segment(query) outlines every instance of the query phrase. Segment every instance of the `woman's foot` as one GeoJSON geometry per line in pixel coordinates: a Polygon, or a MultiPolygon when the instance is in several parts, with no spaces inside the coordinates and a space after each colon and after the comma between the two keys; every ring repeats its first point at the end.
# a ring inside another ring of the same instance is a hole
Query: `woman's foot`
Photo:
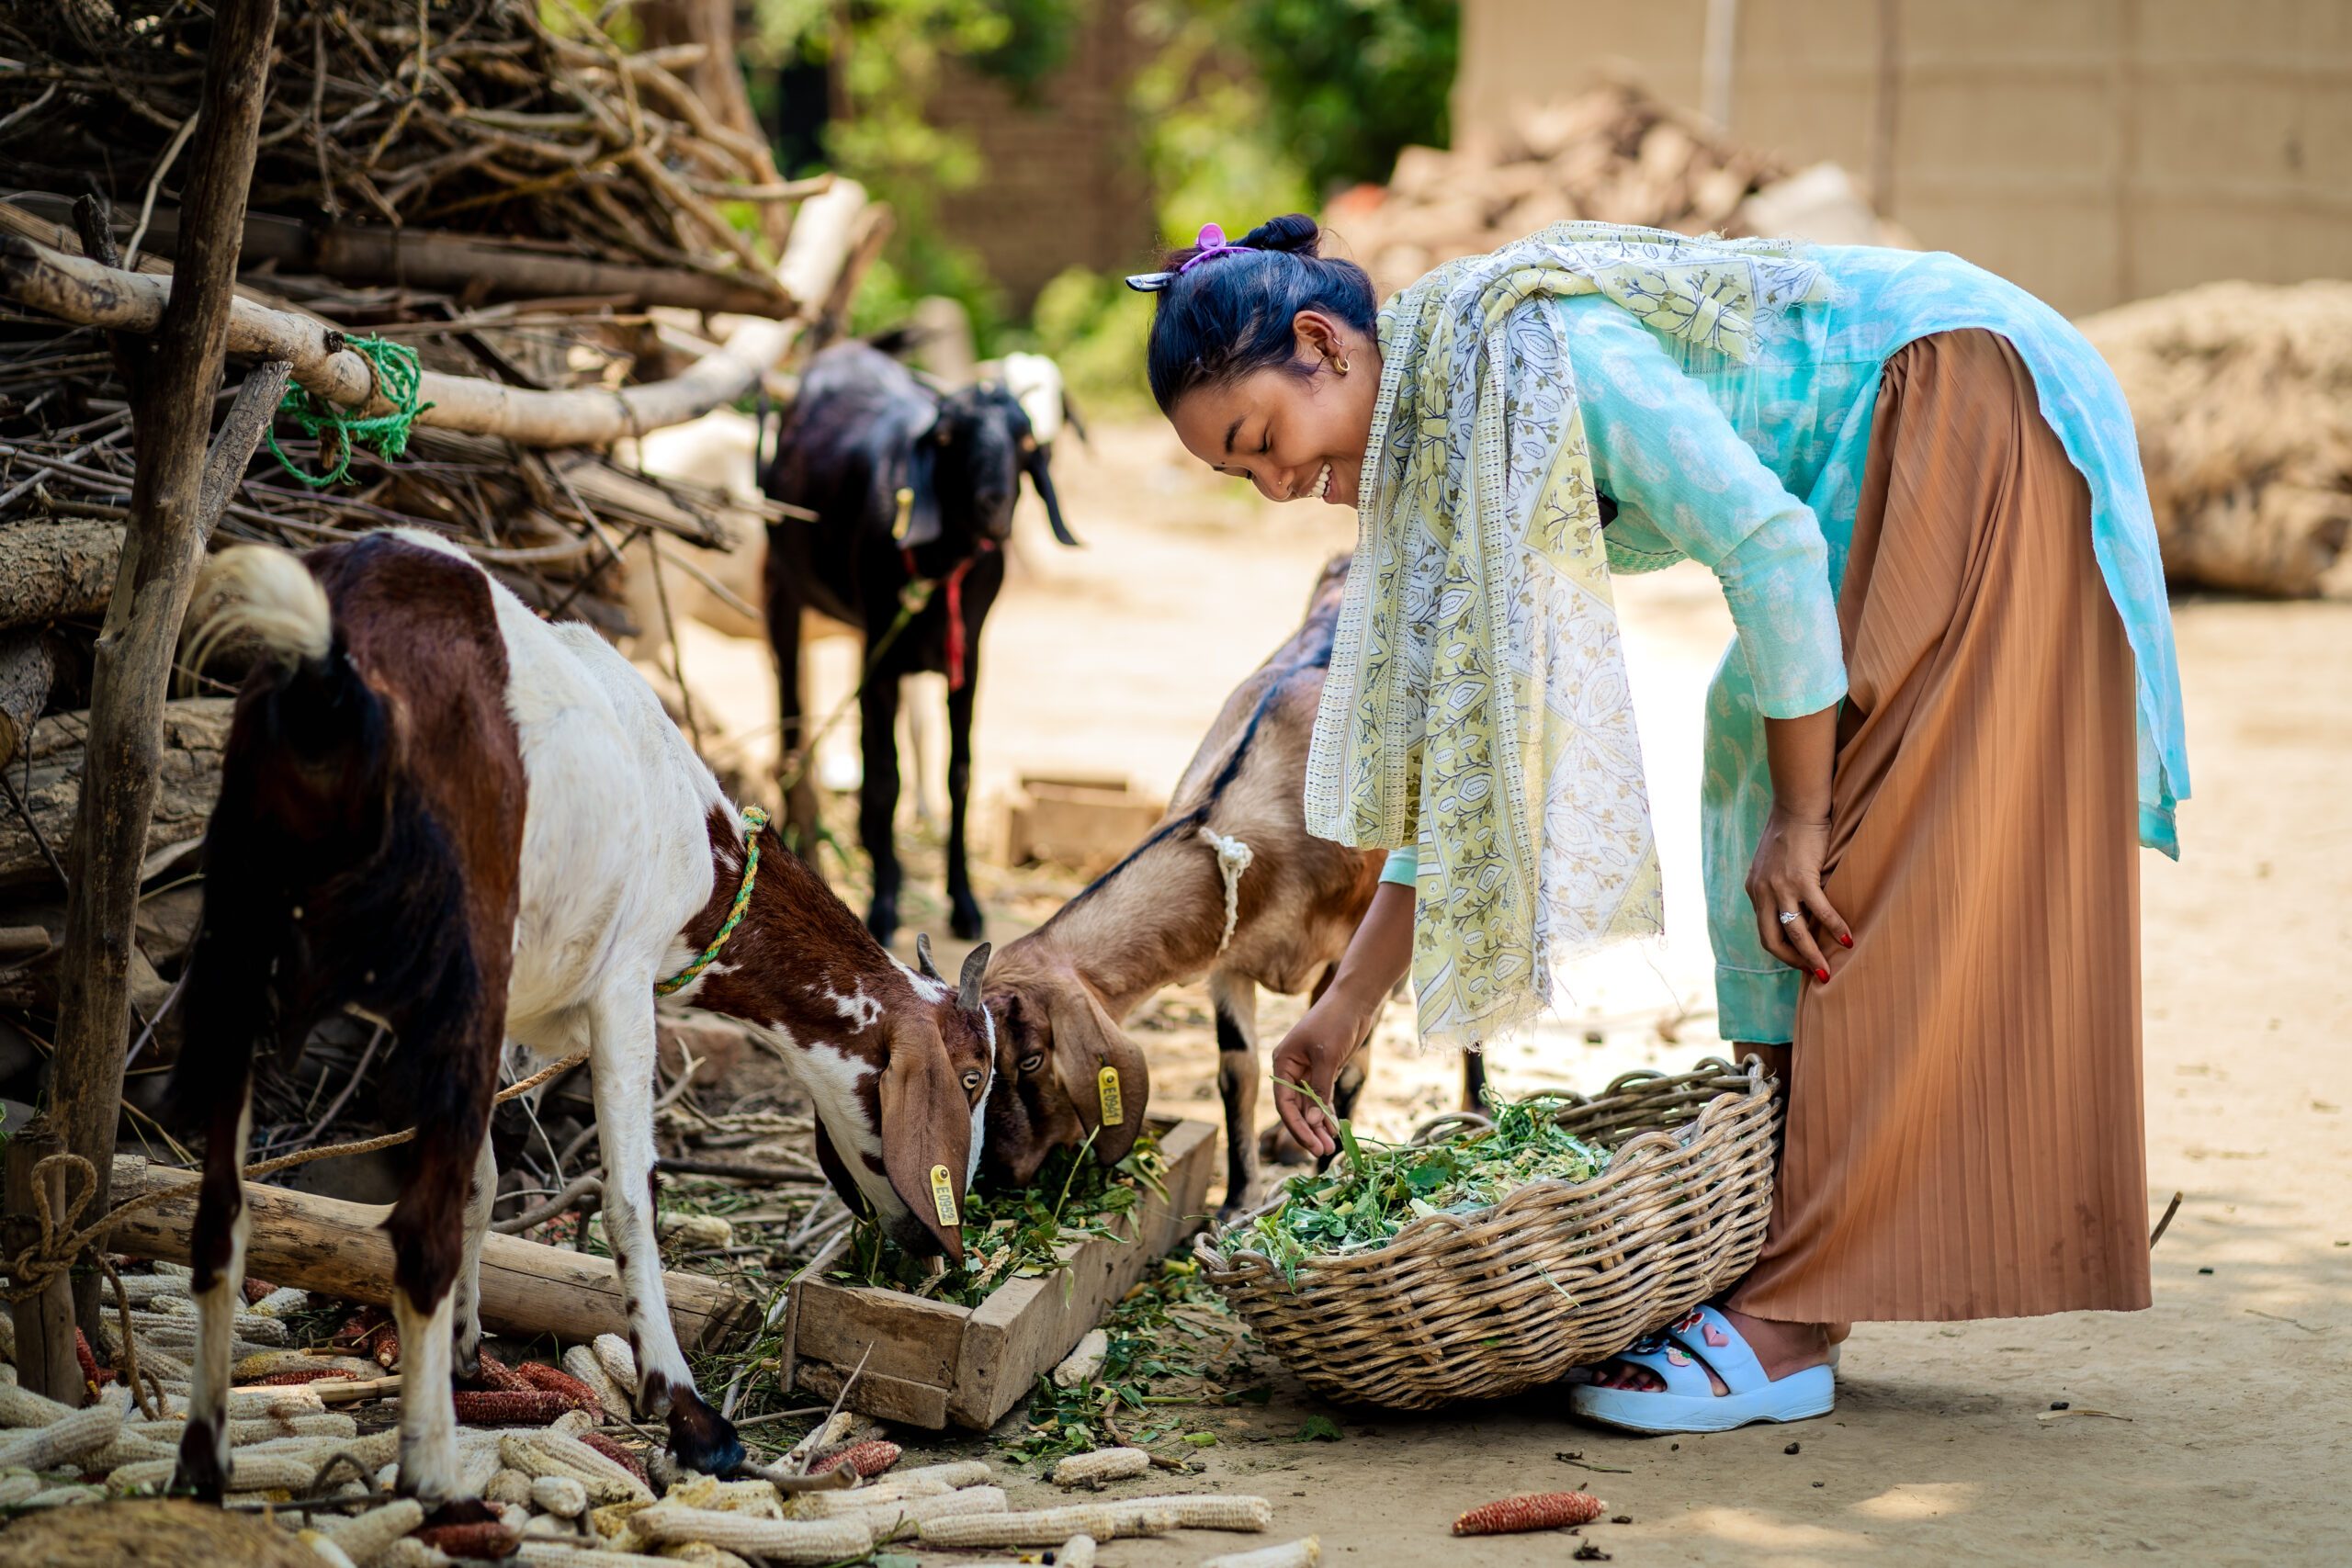
{"type": "Polygon", "coordinates": [[[1624,1429],[1653,1434],[1727,1430],[1758,1421],[1787,1422],[1826,1415],[1835,1406],[1826,1325],[1782,1324],[1702,1306],[1596,1371],[1597,1381],[1570,1389],[1570,1408],[1575,1414],[1624,1429]]]}
{"type": "MultiPolygon", "coordinates": [[[[1760,1318],[1723,1307],[1721,1315],[1748,1346],[1769,1379],[1775,1381],[1810,1367],[1832,1364],[1831,1348],[1850,1333],[1851,1324],[1836,1325],[1801,1324],[1760,1318]]],[[[1602,1363],[1589,1381],[1594,1387],[1662,1393],[1667,1386],[1661,1375],[1645,1366],[1620,1359],[1602,1363]]],[[[1712,1392],[1719,1395],[1728,1392],[1721,1378],[1709,1367],[1712,1392]]]]}

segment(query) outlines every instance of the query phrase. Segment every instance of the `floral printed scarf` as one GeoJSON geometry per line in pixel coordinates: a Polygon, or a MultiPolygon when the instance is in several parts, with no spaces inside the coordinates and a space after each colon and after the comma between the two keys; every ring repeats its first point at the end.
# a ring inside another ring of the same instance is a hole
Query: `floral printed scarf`
{"type": "Polygon", "coordinates": [[[1452,261],[1395,297],[1378,320],[1383,371],[1359,503],[1359,536],[1310,755],[1306,801],[1308,830],[1352,846],[1419,849],[1412,969],[1422,1043],[1476,1047],[1530,1022],[1549,1007],[1555,968],[1609,941],[1662,931],[1661,884],[1587,443],[1572,373],[1550,310],[1519,311],[1532,298],[1600,292],[1656,331],[1748,360],[1761,333],[1785,310],[1831,297],[1828,279],[1790,243],[1720,240],[1595,223],[1561,223],[1495,253],[1452,261]]]}

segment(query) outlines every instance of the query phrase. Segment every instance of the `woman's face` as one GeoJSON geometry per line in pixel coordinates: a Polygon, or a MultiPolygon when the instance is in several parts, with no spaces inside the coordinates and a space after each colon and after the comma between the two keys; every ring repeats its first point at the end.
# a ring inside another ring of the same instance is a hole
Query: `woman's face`
{"type": "Polygon", "coordinates": [[[1367,335],[1315,311],[1297,317],[1299,356],[1293,366],[1264,368],[1227,386],[1199,389],[1180,400],[1170,417],[1186,449],[1220,473],[1246,478],[1272,501],[1318,500],[1351,508],[1357,503],[1362,469],[1377,396],[1380,371],[1377,346],[1367,335]]]}

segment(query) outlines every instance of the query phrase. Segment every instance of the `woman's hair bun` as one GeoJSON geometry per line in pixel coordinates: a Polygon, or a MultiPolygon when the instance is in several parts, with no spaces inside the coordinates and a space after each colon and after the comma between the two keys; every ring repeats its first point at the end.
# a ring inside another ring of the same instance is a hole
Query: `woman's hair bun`
{"type": "Polygon", "coordinates": [[[1312,257],[1318,254],[1322,229],[1315,219],[1305,214],[1293,213],[1269,220],[1255,228],[1238,241],[1240,244],[1261,250],[1295,254],[1312,257]]]}

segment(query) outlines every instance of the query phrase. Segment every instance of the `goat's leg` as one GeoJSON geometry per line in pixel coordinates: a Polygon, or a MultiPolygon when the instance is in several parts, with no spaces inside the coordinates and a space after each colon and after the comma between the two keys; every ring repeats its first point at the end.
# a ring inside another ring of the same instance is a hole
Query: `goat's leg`
{"type": "Polygon", "coordinates": [[[804,862],[818,868],[818,815],[814,757],[804,713],[802,608],[797,593],[778,581],[771,561],[765,608],[769,637],[775,656],[780,702],[779,764],[783,787],[785,840],[804,862]]]}
{"type": "Polygon", "coordinates": [[[201,1501],[219,1503],[229,1483],[232,1468],[227,1412],[234,1316],[239,1307],[251,1213],[243,1199],[241,1168],[250,1132],[250,1079],[216,1111],[209,1133],[191,1240],[192,1292],[197,1304],[198,1346],[187,1418],[179,1448],[174,1486],[191,1488],[201,1501]]]}
{"type": "Polygon", "coordinates": [[[1261,1150],[1255,1124],[1259,1070],[1255,983],[1245,976],[1221,970],[1212,972],[1209,980],[1219,1051],[1218,1083],[1224,1110],[1227,1167],[1226,1197],[1217,1215],[1222,1224],[1256,1203],[1261,1150]]]}
{"type": "Polygon", "coordinates": [[[594,1003],[591,1013],[592,1079],[604,1169],[603,1209],[607,1236],[623,1284],[629,1340],[639,1371],[638,1412],[666,1417],[672,1451],[682,1465],[707,1473],[727,1474],[744,1461],[744,1448],[731,1425],[699,1396],[670,1320],[656,1232],[655,1147],[651,1097],[656,1052],[655,1020],[650,986],[620,990],[594,1003]]]}
{"type": "Polygon", "coordinates": [[[901,877],[894,843],[895,818],[900,784],[896,731],[899,694],[896,676],[879,669],[870,675],[861,694],[864,775],[861,793],[860,831],[872,869],[872,895],[866,924],[875,937],[887,947],[899,925],[898,908],[901,877]]]}
{"type": "Polygon", "coordinates": [[[1372,1036],[1369,1032],[1343,1066],[1335,1081],[1333,1096],[1333,1107],[1340,1119],[1352,1120],[1356,1104],[1367,1081],[1373,1051],[1372,1036]]]}
{"type": "Polygon", "coordinates": [[[486,1133],[477,1156],[465,1207],[463,1247],[454,1292],[452,1363],[457,1375],[469,1379],[479,1374],[481,1335],[480,1316],[480,1264],[483,1247],[495,1201],[497,1178],[495,1153],[486,1133]]]}
{"type": "Polygon", "coordinates": [[[1478,1050],[1464,1050],[1463,1056],[1463,1081],[1462,1110],[1475,1111],[1484,1111],[1487,1082],[1487,1069],[1483,1052],[1478,1050]]]}
{"type": "Polygon", "coordinates": [[[951,909],[951,931],[959,940],[977,941],[984,934],[985,918],[972,891],[967,848],[967,830],[972,765],[971,738],[977,675],[977,637],[968,640],[964,682],[960,688],[950,689],[946,704],[949,735],[946,783],[949,801],[949,824],[945,852],[945,881],[951,909]]]}

